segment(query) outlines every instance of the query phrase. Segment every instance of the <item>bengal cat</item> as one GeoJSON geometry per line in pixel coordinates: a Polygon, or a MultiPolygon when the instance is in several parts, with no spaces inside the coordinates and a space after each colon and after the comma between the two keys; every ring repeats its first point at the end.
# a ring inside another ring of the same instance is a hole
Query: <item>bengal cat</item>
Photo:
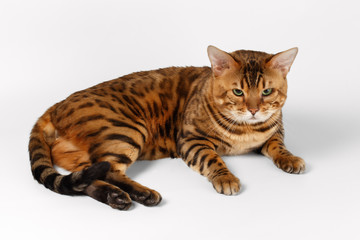
{"type": "Polygon", "coordinates": [[[281,110],[287,97],[287,82],[286,77],[297,54],[297,47],[274,55],[261,52],[242,50],[228,53],[210,45],[207,50],[212,67],[173,67],[149,71],[138,72],[96,85],[88,89],[77,92],[48,109],[39,119],[32,130],[29,145],[31,168],[34,178],[46,187],[60,194],[75,195],[85,194],[116,209],[127,210],[131,205],[133,200],[147,206],[157,205],[162,200],[160,193],[139,184],[126,176],[126,171],[137,159],[182,158],[186,164],[209,180],[217,192],[228,195],[240,193],[240,180],[232,174],[220,156],[241,154],[256,151],[272,159],[276,166],[289,173],[302,173],[306,167],[303,159],[292,155],[286,148],[283,141],[284,133],[281,110]],[[54,164],[73,173],[61,176],[54,168],[54,164]]]}

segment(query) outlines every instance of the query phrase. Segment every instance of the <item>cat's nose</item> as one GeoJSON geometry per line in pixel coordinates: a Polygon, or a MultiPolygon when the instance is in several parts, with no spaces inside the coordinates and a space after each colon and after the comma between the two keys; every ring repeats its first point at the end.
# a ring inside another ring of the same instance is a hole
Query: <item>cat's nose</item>
{"type": "Polygon", "coordinates": [[[254,115],[260,110],[256,108],[251,108],[253,109],[247,109],[252,113],[250,114],[254,115]]]}

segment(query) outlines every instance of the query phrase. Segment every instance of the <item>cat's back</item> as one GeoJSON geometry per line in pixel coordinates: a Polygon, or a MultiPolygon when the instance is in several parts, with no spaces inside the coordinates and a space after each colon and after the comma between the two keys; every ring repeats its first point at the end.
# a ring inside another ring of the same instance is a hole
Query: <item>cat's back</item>
{"type": "MultiPolygon", "coordinates": [[[[208,67],[169,67],[155,70],[136,72],[108,81],[103,82],[87,89],[76,92],[71,95],[63,101],[57,104],[55,114],[60,115],[74,113],[76,109],[81,109],[86,108],[89,110],[96,105],[102,108],[107,108],[116,112],[110,105],[129,105],[133,106],[137,104],[146,105],[148,101],[158,101],[167,111],[169,102],[175,102],[182,98],[186,99],[193,83],[210,74],[212,70],[208,67]],[[73,109],[72,111],[65,113],[68,109],[73,109]]],[[[156,106],[155,109],[148,109],[150,113],[156,112],[156,106]]]]}
{"type": "MultiPolygon", "coordinates": [[[[202,80],[207,78],[211,73],[211,69],[207,67],[171,67],[156,70],[137,72],[112,80],[104,82],[73,94],[63,101],[55,105],[54,109],[51,113],[52,122],[59,135],[78,142],[88,142],[86,148],[90,148],[89,137],[94,138],[99,136],[112,127],[125,127],[128,129],[140,129],[141,135],[140,141],[145,143],[144,152],[151,152],[151,147],[155,145],[160,147],[165,156],[171,152],[175,152],[175,140],[177,132],[177,126],[183,112],[183,108],[192,87],[202,80]]],[[[162,154],[150,154],[144,158],[153,159],[163,156],[162,154]]]]}
{"type": "Polygon", "coordinates": [[[162,68],[154,70],[136,72],[108,81],[96,85],[85,90],[91,92],[103,92],[103,95],[107,95],[104,92],[109,90],[114,92],[143,97],[155,93],[169,93],[173,91],[182,96],[187,94],[185,91],[189,90],[192,83],[197,80],[203,75],[208,75],[212,70],[208,67],[170,67],[166,68],[162,68]]]}

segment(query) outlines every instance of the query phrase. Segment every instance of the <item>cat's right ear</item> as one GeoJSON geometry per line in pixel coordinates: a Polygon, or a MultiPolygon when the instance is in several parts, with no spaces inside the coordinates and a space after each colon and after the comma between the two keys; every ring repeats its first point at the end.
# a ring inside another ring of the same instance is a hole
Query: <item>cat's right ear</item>
{"type": "Polygon", "coordinates": [[[210,45],[207,49],[209,59],[210,59],[211,64],[213,73],[215,77],[218,77],[222,75],[228,70],[232,69],[233,68],[237,65],[236,61],[227,53],[215,47],[210,45]]]}

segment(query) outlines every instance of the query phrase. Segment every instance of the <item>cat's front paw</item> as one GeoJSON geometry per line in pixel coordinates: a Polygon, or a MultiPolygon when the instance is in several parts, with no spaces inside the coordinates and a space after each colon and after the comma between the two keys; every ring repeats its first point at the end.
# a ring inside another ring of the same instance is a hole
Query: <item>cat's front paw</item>
{"type": "Polygon", "coordinates": [[[304,172],[305,170],[305,162],[302,158],[294,156],[285,156],[274,159],[274,161],[275,165],[284,171],[290,173],[299,174],[304,172]]]}
{"type": "Polygon", "coordinates": [[[227,174],[227,175],[218,176],[212,179],[212,182],[213,186],[217,192],[222,194],[229,195],[235,195],[239,193],[241,186],[240,182],[238,178],[231,174],[227,174]]]}

